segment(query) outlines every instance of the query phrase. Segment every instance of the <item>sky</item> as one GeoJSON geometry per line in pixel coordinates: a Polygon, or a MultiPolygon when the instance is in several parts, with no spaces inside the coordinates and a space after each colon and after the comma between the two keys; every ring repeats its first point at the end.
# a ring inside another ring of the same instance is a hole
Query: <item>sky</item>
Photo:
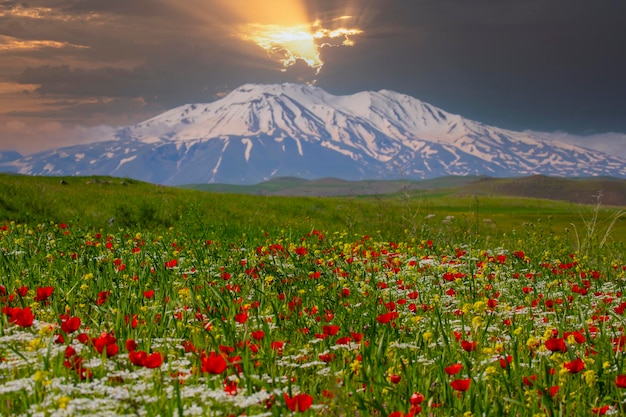
{"type": "Polygon", "coordinates": [[[506,129],[549,133],[549,137],[626,157],[626,56],[625,1],[615,0],[151,0],[0,0],[0,150],[16,150],[24,154],[74,144],[106,139],[116,127],[131,125],[182,104],[214,101],[244,83],[310,82],[333,94],[351,94],[359,91],[387,89],[405,93],[463,117],[506,129]]]}

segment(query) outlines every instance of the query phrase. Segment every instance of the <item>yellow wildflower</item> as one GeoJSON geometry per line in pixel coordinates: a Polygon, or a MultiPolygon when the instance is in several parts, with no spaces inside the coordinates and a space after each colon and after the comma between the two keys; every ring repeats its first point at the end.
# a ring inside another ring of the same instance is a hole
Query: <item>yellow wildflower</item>
{"type": "Polygon", "coordinates": [[[49,378],[49,373],[45,371],[41,370],[37,370],[39,371],[36,371],[33,377],[34,381],[38,383],[40,383],[45,386],[51,384],[51,382],[49,378]]]}
{"type": "Polygon", "coordinates": [[[62,396],[64,397],[61,397],[57,400],[59,409],[66,409],[67,405],[71,400],[71,398],[66,396],[62,396]]]}
{"type": "Polygon", "coordinates": [[[358,373],[362,366],[361,362],[356,359],[349,364],[349,366],[350,368],[353,373],[358,373]]]}
{"type": "Polygon", "coordinates": [[[582,376],[584,380],[590,388],[594,387],[597,381],[597,376],[594,370],[590,369],[584,372],[582,376]]]}
{"type": "Polygon", "coordinates": [[[483,324],[484,320],[481,316],[475,316],[472,320],[472,326],[475,328],[479,327],[483,324]]]}
{"type": "Polygon", "coordinates": [[[27,350],[30,351],[35,351],[46,346],[44,342],[43,343],[41,338],[37,338],[32,340],[28,343],[27,350]]]}

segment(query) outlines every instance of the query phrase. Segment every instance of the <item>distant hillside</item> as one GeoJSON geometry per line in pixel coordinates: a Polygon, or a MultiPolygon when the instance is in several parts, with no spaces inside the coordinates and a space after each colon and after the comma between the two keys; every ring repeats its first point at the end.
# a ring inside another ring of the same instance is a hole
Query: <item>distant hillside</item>
{"type": "Polygon", "coordinates": [[[491,178],[482,178],[467,184],[459,192],[464,194],[479,195],[508,196],[536,198],[567,201],[582,204],[596,204],[599,198],[602,205],[626,206],[626,180],[607,177],[596,177],[581,179],[560,178],[538,175],[529,177],[501,179],[491,178]]]}
{"type": "Polygon", "coordinates": [[[184,188],[202,191],[234,193],[260,195],[293,196],[330,196],[385,195],[410,192],[414,191],[444,189],[460,187],[478,180],[482,177],[474,176],[448,176],[434,179],[420,180],[375,180],[349,181],[336,178],[325,178],[310,180],[292,177],[279,177],[254,185],[206,184],[193,184],[181,186],[184,188]]]}
{"type": "Polygon", "coordinates": [[[596,204],[599,196],[602,205],[626,206],[626,180],[608,177],[570,178],[550,177],[538,175],[529,177],[509,178],[498,178],[467,176],[451,176],[425,180],[369,181],[349,181],[333,178],[310,180],[291,177],[276,178],[259,184],[242,186],[223,184],[197,184],[182,186],[185,188],[204,191],[257,195],[294,196],[358,196],[387,195],[403,193],[415,194],[421,191],[445,190],[446,194],[464,196],[472,195],[521,197],[541,199],[558,200],[582,204],[596,204]]]}

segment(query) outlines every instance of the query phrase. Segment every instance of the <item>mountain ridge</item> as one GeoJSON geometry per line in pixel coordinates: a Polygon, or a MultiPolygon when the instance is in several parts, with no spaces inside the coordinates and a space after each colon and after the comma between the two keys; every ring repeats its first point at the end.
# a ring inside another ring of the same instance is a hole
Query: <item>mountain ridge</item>
{"type": "Polygon", "coordinates": [[[245,84],[216,102],[182,105],[140,123],[116,131],[115,140],[62,148],[20,158],[0,164],[0,168],[33,175],[106,175],[125,176],[151,182],[173,185],[200,183],[254,184],[277,176],[293,176],[305,178],[337,177],[348,180],[405,178],[412,179],[433,178],[448,175],[524,176],[538,174],[554,176],[611,176],[626,178],[626,160],[569,144],[551,142],[536,135],[496,128],[452,114],[415,98],[388,90],[368,91],[342,96],[335,96],[318,87],[298,84],[245,84]]]}

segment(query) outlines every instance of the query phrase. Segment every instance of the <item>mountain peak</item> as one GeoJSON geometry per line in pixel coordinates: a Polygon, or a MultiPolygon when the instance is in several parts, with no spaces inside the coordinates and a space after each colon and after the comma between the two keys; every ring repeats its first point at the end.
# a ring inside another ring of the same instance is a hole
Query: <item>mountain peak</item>
{"type": "Polygon", "coordinates": [[[242,98],[257,98],[261,96],[278,96],[282,95],[301,99],[305,97],[311,98],[314,97],[324,97],[329,95],[327,92],[320,88],[312,85],[291,83],[273,84],[245,84],[233,90],[223,98],[233,97],[242,98]]]}

